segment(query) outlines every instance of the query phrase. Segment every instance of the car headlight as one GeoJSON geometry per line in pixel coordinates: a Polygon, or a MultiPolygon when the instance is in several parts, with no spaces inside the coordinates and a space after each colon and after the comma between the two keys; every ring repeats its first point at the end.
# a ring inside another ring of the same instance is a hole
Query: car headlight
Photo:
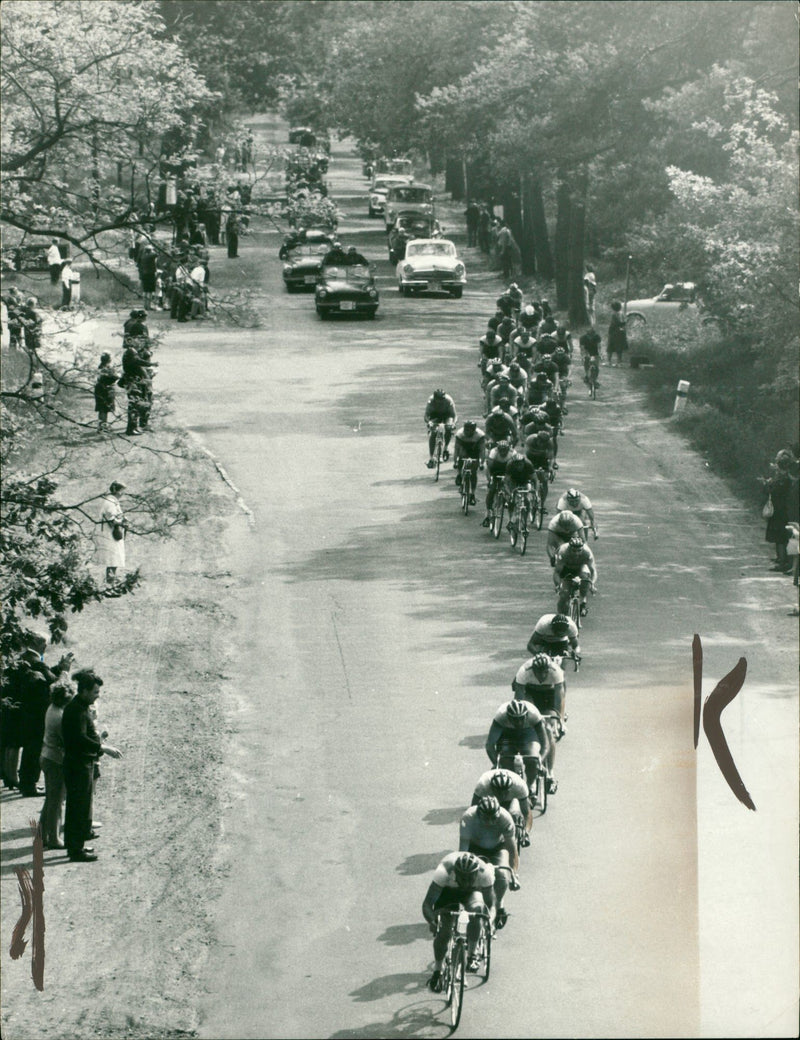
{"type": "Polygon", "coordinates": [[[380,196],[372,196],[371,199],[371,204],[374,206],[380,203],[382,200],[380,196]]]}
{"type": "Polygon", "coordinates": [[[369,292],[370,297],[374,298],[378,296],[378,293],[376,289],[370,287],[369,292]]]}
{"type": "Polygon", "coordinates": [[[293,271],[293,267],[291,265],[287,264],[283,266],[283,273],[285,274],[290,273],[293,271]]]}
{"type": "Polygon", "coordinates": [[[402,273],[407,277],[411,277],[413,275],[414,271],[413,267],[409,264],[405,264],[402,269],[402,273]]]}
{"type": "Polygon", "coordinates": [[[459,263],[455,266],[454,271],[455,275],[460,278],[465,275],[465,268],[463,264],[459,263]]]}
{"type": "Polygon", "coordinates": [[[318,288],[317,291],[317,295],[320,297],[325,297],[327,294],[327,290],[324,288],[318,288]]]}

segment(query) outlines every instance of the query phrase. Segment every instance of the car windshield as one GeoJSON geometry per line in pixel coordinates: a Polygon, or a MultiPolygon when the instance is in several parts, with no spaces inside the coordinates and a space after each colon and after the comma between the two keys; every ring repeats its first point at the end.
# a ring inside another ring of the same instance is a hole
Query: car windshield
{"type": "Polygon", "coordinates": [[[355,278],[360,280],[369,277],[369,268],[362,265],[336,265],[323,267],[323,274],[326,279],[337,280],[335,279],[344,280],[355,278]]]}
{"type": "Polygon", "coordinates": [[[292,259],[303,257],[310,257],[326,255],[330,250],[330,244],[326,242],[318,242],[314,243],[308,243],[299,245],[291,249],[290,253],[292,259]]]}
{"type": "Polygon", "coordinates": [[[400,186],[392,188],[392,196],[395,201],[405,203],[423,203],[431,201],[432,195],[430,189],[413,186],[400,186]]]}
{"type": "Polygon", "coordinates": [[[437,242],[423,242],[416,244],[412,242],[407,246],[407,256],[424,255],[455,257],[456,253],[454,245],[451,242],[443,241],[437,242]]]}

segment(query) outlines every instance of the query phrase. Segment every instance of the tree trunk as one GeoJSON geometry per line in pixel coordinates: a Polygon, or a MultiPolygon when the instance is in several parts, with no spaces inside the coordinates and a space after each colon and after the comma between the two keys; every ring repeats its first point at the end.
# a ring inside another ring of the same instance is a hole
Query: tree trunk
{"type": "Polygon", "coordinates": [[[526,212],[531,226],[531,237],[534,249],[534,264],[533,268],[542,280],[552,281],[554,276],[554,267],[553,256],[549,240],[541,183],[536,175],[527,178],[526,212]]]}
{"type": "Polygon", "coordinates": [[[463,169],[463,165],[459,157],[448,156],[446,160],[445,169],[445,190],[449,192],[453,201],[458,201],[464,198],[463,169]]]}
{"type": "Polygon", "coordinates": [[[559,310],[567,310],[569,299],[568,295],[569,277],[569,238],[571,201],[569,185],[565,171],[560,171],[557,193],[557,209],[555,239],[554,260],[556,292],[556,304],[559,310]]]}
{"type": "Polygon", "coordinates": [[[587,174],[582,170],[573,180],[574,188],[571,200],[569,230],[568,261],[568,314],[570,327],[577,330],[590,324],[586,308],[583,280],[584,276],[585,236],[585,211],[587,187],[587,174]]]}

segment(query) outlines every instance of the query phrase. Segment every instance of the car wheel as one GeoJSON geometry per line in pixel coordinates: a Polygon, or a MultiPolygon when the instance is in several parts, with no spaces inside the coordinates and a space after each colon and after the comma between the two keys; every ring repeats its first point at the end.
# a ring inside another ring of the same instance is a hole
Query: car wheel
{"type": "Polygon", "coordinates": [[[458,299],[462,298],[463,292],[463,287],[458,287],[451,290],[451,294],[453,298],[458,299]]]}
{"type": "Polygon", "coordinates": [[[369,206],[368,211],[368,217],[373,218],[377,215],[375,211],[372,207],[373,206],[369,206]]]}
{"type": "Polygon", "coordinates": [[[638,312],[628,313],[626,317],[626,323],[628,328],[631,329],[640,328],[646,324],[646,319],[644,315],[638,312]]]}
{"type": "Polygon", "coordinates": [[[317,313],[321,320],[327,320],[328,316],[327,310],[319,308],[317,308],[317,313]]]}

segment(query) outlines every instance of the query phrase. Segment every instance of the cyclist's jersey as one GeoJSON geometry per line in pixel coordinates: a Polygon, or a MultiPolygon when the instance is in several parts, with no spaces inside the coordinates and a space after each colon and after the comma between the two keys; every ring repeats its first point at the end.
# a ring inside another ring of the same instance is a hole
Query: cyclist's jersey
{"type": "Polygon", "coordinates": [[[537,341],[536,347],[539,355],[551,355],[556,348],[557,345],[555,340],[552,336],[546,335],[540,335],[540,337],[537,341]]]}
{"type": "Polygon", "coordinates": [[[516,354],[520,355],[528,359],[532,358],[535,351],[535,340],[529,336],[517,336],[512,339],[511,344],[516,354]]]}
{"type": "Polygon", "coordinates": [[[600,352],[601,338],[599,334],[594,330],[590,330],[581,336],[579,342],[581,347],[585,354],[591,357],[598,357],[600,352]]]}
{"type": "MultiPolygon", "coordinates": [[[[445,856],[434,871],[432,882],[440,888],[457,889],[462,889],[465,887],[456,881],[453,868],[456,861],[463,853],[456,851],[445,856]]],[[[480,869],[471,883],[467,886],[467,890],[473,890],[478,891],[492,888],[494,884],[495,874],[493,866],[481,861],[480,869]]]]}
{"type": "Polygon", "coordinates": [[[569,627],[566,635],[555,635],[552,630],[552,621],[556,614],[550,613],[542,616],[537,622],[529,642],[535,640],[544,647],[550,646],[554,649],[569,646],[576,646],[578,639],[578,630],[574,621],[568,619],[569,627]]]}
{"type": "Polygon", "coordinates": [[[510,384],[519,391],[524,391],[527,387],[528,378],[526,372],[520,367],[516,372],[511,369],[508,372],[510,384]]]}
{"type": "Polygon", "coordinates": [[[548,530],[567,540],[575,533],[583,533],[583,523],[581,519],[569,510],[561,510],[548,522],[548,530]]]}
{"type": "Polygon", "coordinates": [[[496,333],[500,336],[504,343],[507,343],[516,326],[512,318],[508,317],[504,317],[502,321],[499,322],[496,328],[496,333]]]}
{"type": "Polygon", "coordinates": [[[485,428],[486,434],[492,438],[495,442],[503,439],[516,440],[516,427],[514,421],[510,415],[498,408],[494,408],[488,415],[485,422],[485,428]]]}
{"type": "Polygon", "coordinates": [[[485,358],[490,359],[499,356],[503,344],[501,339],[495,335],[490,338],[488,333],[486,336],[482,337],[479,343],[481,354],[485,358]]]}
{"type": "Polygon", "coordinates": [[[501,476],[505,475],[509,463],[519,457],[515,452],[511,451],[502,459],[495,447],[489,454],[486,465],[487,471],[490,477],[501,476]]]}
{"type": "Polygon", "coordinates": [[[514,682],[522,686],[532,686],[541,688],[554,686],[564,683],[565,676],[562,668],[551,660],[548,669],[547,675],[542,679],[536,676],[530,667],[533,658],[530,658],[519,668],[515,676],[514,682]]]}
{"type": "Polygon", "coordinates": [[[479,779],[473,793],[473,799],[478,799],[487,795],[495,796],[502,802],[510,801],[515,798],[521,800],[528,797],[528,787],[525,781],[512,770],[500,768],[486,771],[479,779]],[[500,775],[510,778],[511,785],[500,799],[492,784],[492,779],[500,775]]]}
{"type": "Polygon", "coordinates": [[[593,508],[591,502],[586,495],[580,492],[580,501],[576,504],[569,501],[565,492],[560,498],[557,504],[558,511],[569,510],[576,514],[583,510],[590,510],[593,508]]]}
{"type": "Polygon", "coordinates": [[[483,431],[478,427],[473,435],[469,437],[465,434],[463,427],[455,434],[455,445],[461,458],[476,459],[480,457],[481,450],[485,441],[485,436],[483,431]]]}
{"type": "Polygon", "coordinates": [[[541,313],[532,308],[530,312],[526,309],[522,311],[519,317],[519,324],[527,330],[535,330],[538,326],[541,320],[541,313]]]}
{"type": "Polygon", "coordinates": [[[530,404],[541,404],[547,400],[549,394],[553,389],[553,384],[550,380],[546,378],[542,380],[536,378],[529,383],[528,398],[530,404]]]}
{"type": "Polygon", "coordinates": [[[483,820],[479,815],[477,806],[472,806],[464,814],[460,823],[460,843],[463,847],[466,842],[484,849],[492,849],[503,844],[509,837],[512,841],[516,834],[514,821],[508,811],[501,808],[497,817],[492,820],[483,820]]]}
{"type": "Polygon", "coordinates": [[[562,409],[560,405],[557,401],[550,399],[542,403],[542,409],[548,417],[549,424],[554,427],[560,424],[562,416],[562,409]]]}
{"type": "Polygon", "coordinates": [[[563,350],[569,355],[571,355],[573,350],[571,338],[567,332],[563,338],[556,336],[557,349],[563,350]]]}
{"type": "Polygon", "coordinates": [[[445,421],[449,419],[455,420],[456,414],[455,405],[451,396],[446,394],[442,397],[431,396],[427,403],[424,417],[426,421],[445,421]]]}
{"type": "Polygon", "coordinates": [[[536,362],[533,367],[535,372],[543,372],[551,382],[555,382],[559,375],[559,367],[555,360],[552,360],[551,357],[546,356],[536,362]]]}
{"type": "Polygon", "coordinates": [[[594,556],[590,548],[584,544],[580,551],[572,555],[572,550],[568,543],[564,543],[556,552],[554,565],[556,573],[561,576],[573,576],[578,575],[584,566],[588,567],[591,574],[595,575],[596,571],[594,556]]]}
{"type": "Polygon", "coordinates": [[[506,402],[513,405],[517,399],[517,389],[511,384],[509,380],[501,378],[491,384],[487,389],[490,407],[494,408],[502,402],[506,402]]]}
{"type": "Polygon", "coordinates": [[[505,473],[507,480],[516,487],[521,487],[530,484],[534,477],[536,470],[528,458],[517,455],[506,467],[505,473]]]}
{"type": "Polygon", "coordinates": [[[560,378],[565,378],[568,374],[570,367],[570,357],[564,348],[558,347],[552,356],[553,360],[557,367],[560,378]]]}
{"type": "Polygon", "coordinates": [[[546,443],[541,443],[538,439],[538,433],[534,433],[526,438],[525,445],[525,454],[535,468],[543,468],[547,469],[552,459],[553,447],[552,439],[549,436],[546,443]]]}

